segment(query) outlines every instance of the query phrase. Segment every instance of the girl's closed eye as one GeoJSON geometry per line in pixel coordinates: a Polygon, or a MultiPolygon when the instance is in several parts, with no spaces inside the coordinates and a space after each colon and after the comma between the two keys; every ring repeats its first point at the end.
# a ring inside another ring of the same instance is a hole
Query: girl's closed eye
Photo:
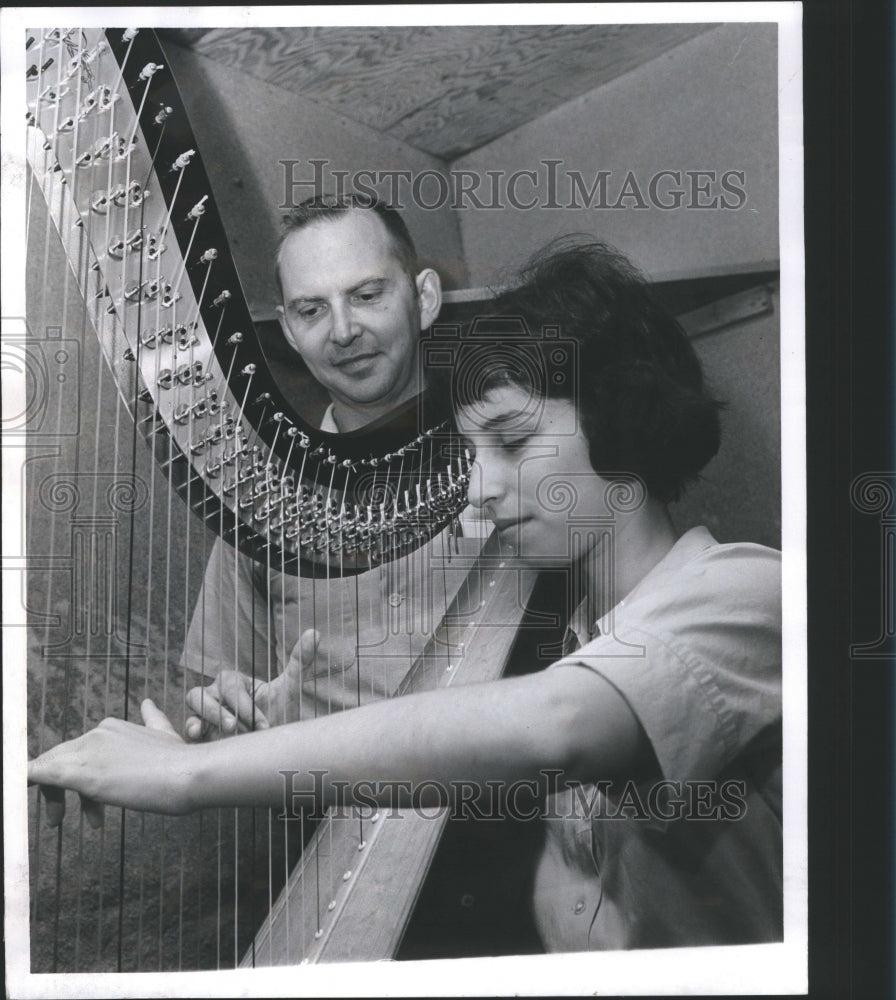
{"type": "Polygon", "coordinates": [[[500,442],[502,450],[511,454],[521,450],[530,442],[532,434],[523,434],[525,435],[508,438],[502,438],[500,442]]]}

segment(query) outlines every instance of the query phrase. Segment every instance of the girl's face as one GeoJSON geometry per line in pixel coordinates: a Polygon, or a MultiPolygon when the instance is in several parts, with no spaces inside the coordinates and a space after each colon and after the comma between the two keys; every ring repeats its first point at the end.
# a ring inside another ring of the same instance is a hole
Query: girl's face
{"type": "Polygon", "coordinates": [[[503,549],[544,566],[566,565],[594,547],[609,520],[605,494],[608,483],[591,468],[588,443],[579,426],[578,412],[572,401],[543,399],[513,384],[490,389],[482,400],[460,409],[457,415],[458,428],[475,453],[469,489],[469,501],[495,523],[503,549]]]}

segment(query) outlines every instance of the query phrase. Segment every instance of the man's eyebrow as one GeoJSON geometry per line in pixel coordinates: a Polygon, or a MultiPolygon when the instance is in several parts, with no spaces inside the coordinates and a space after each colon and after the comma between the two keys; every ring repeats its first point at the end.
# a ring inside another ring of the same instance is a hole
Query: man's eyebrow
{"type": "MultiPolygon", "coordinates": [[[[372,285],[383,286],[388,283],[390,279],[386,277],[376,276],[371,276],[356,283],[345,290],[343,294],[348,295],[354,294],[364,288],[372,285]]],[[[326,300],[326,296],[304,295],[300,294],[292,298],[288,304],[290,308],[300,305],[322,302],[326,300]]]]}
{"type": "Polygon", "coordinates": [[[352,286],[347,290],[347,294],[351,294],[371,285],[382,286],[386,285],[391,280],[384,276],[376,276],[364,279],[352,286]]]}

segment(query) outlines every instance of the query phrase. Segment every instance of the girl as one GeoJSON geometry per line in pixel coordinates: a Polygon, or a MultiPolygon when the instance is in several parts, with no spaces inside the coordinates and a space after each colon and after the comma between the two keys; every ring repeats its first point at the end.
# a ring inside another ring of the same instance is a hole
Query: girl
{"type": "MultiPolygon", "coordinates": [[[[186,744],[151,701],[143,704],[144,727],[109,718],[83,737],[52,749],[29,765],[29,779],[44,786],[53,822],[61,820],[65,787],[76,790],[94,821],[105,803],[168,814],[221,805],[283,805],[283,770],[299,771],[292,788],[328,799],[336,782],[389,783],[398,778],[451,792],[452,784],[535,782],[546,833],[534,875],[532,904],[539,933],[548,951],[759,942],[782,938],[780,669],[781,609],[779,554],[752,544],[718,544],[704,527],[677,537],[666,508],[718,449],[718,405],[706,394],[697,357],[679,326],[658,306],[644,280],[619,253],[603,245],[565,239],[539,255],[495,305],[495,316],[523,317],[530,331],[557,330],[573,349],[575,365],[556,368],[556,337],[533,335],[508,354],[469,338],[452,376],[458,428],[475,456],[468,498],[493,520],[501,541],[522,560],[571,568],[576,609],[569,624],[580,646],[546,670],[490,683],[416,694],[301,723],[290,723],[211,743],[186,744]],[[311,771],[326,772],[325,781],[312,782],[311,771]],[[588,530],[612,521],[613,531],[588,530]]],[[[207,698],[208,720],[228,709],[247,719],[246,705],[207,698]]],[[[314,655],[314,639],[305,636],[301,655],[307,667],[314,655]]]]}

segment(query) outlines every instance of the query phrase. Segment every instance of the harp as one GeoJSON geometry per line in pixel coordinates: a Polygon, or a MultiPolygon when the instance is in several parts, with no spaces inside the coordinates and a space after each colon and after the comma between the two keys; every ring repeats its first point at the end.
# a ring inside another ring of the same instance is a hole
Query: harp
{"type": "MultiPolygon", "coordinates": [[[[17,350],[31,392],[22,430],[27,443],[30,643],[28,701],[31,754],[76,735],[107,715],[132,716],[140,699],[151,696],[181,722],[183,695],[193,683],[177,661],[214,539],[224,539],[235,565],[243,557],[286,578],[338,583],[350,592],[358,579],[441,545],[440,573],[464,580],[440,591],[457,593],[451,614],[432,634],[400,690],[449,681],[501,663],[531,582],[486,553],[475,565],[450,554],[454,521],[465,503],[466,460],[453,452],[447,413],[410,407],[376,430],[338,438],[308,427],[269,374],[241,292],[204,170],[163,55],[151,32],[63,30],[29,32],[27,82],[29,318],[17,350]],[[509,629],[470,629],[484,618],[509,629]]],[[[33,971],[86,971],[231,967],[243,963],[372,957],[355,949],[355,913],[383,906],[382,883],[404,890],[395,912],[408,913],[418,880],[395,878],[396,866],[423,876],[442,820],[424,824],[425,843],[410,863],[403,840],[413,823],[323,823],[293,876],[295,830],[266,813],[226,811],[178,820],[118,813],[98,832],[71,815],[57,832],[46,830],[35,798],[31,842],[33,971]],[[286,896],[275,904],[277,882],[288,882],[286,896]]],[[[401,916],[381,937],[390,949],[401,935],[401,916]]],[[[249,610],[254,624],[271,612],[261,602],[249,610]]],[[[276,671],[269,660],[250,667],[262,677],[276,671]]]]}

